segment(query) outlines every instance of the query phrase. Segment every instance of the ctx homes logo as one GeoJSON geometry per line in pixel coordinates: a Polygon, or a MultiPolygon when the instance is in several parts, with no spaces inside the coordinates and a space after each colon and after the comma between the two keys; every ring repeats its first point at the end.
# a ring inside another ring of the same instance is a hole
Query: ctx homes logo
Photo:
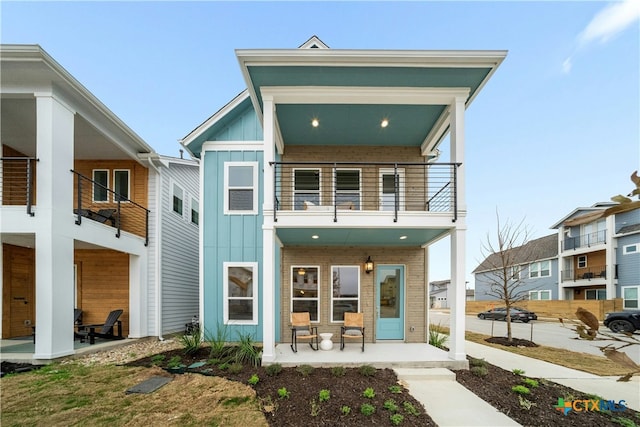
{"type": "Polygon", "coordinates": [[[562,398],[558,398],[558,402],[555,408],[566,416],[571,411],[579,412],[600,411],[622,412],[627,408],[625,400],[621,400],[617,402],[612,400],[586,399],[570,400],[566,401],[562,398]]]}

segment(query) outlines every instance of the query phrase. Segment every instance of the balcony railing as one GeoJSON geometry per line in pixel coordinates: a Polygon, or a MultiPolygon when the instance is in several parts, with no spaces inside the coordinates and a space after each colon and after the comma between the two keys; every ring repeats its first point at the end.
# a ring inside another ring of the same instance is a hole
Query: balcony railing
{"type": "Polygon", "coordinates": [[[453,214],[453,221],[457,221],[457,169],[460,163],[391,163],[315,162],[272,162],[274,169],[274,220],[277,221],[277,213],[284,211],[300,211],[301,215],[311,212],[332,212],[335,223],[342,214],[355,211],[388,211],[394,213],[394,222],[397,222],[399,212],[405,211],[418,212],[448,212],[453,214]]]}
{"type": "Polygon", "coordinates": [[[600,266],[594,266],[586,268],[582,268],[575,270],[564,270],[561,275],[563,281],[589,280],[596,279],[607,279],[607,267],[605,264],[600,266]]]}
{"type": "Polygon", "coordinates": [[[80,226],[85,219],[99,222],[112,227],[116,229],[116,237],[120,237],[122,230],[145,238],[145,247],[148,243],[148,236],[149,210],[137,203],[113,191],[107,187],[71,169],[74,176],[74,212],[77,216],[76,224],[80,226]]]}
{"type": "Polygon", "coordinates": [[[1,157],[0,176],[0,186],[2,189],[1,200],[3,206],[26,206],[27,215],[34,216],[32,208],[35,204],[35,170],[37,159],[29,157],[1,157]]]}
{"type": "Polygon", "coordinates": [[[562,243],[563,251],[577,249],[585,247],[590,247],[595,245],[602,244],[606,243],[606,230],[602,230],[593,232],[578,236],[572,237],[565,237],[562,243]]]}

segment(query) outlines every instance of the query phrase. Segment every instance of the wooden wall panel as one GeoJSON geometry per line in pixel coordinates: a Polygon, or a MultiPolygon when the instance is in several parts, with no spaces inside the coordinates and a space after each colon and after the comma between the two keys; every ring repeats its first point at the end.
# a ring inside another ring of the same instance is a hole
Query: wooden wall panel
{"type": "Polygon", "coordinates": [[[35,252],[33,248],[20,247],[3,243],[3,311],[2,338],[8,338],[26,336],[31,335],[32,331],[31,325],[35,324],[35,252]]]}

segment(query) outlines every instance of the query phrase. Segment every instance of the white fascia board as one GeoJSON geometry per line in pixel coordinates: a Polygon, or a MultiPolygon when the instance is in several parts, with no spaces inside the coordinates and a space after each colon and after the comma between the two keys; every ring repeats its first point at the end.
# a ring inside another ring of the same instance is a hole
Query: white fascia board
{"type": "Polygon", "coordinates": [[[202,151],[264,151],[264,145],[263,141],[208,141],[202,144],[202,151]]]}
{"type": "Polygon", "coordinates": [[[581,211],[585,213],[593,212],[606,209],[607,208],[601,207],[580,207],[575,209],[570,213],[566,215],[561,219],[551,226],[550,229],[556,229],[560,227],[564,222],[572,217],[577,213],[581,211]]]}
{"type": "Polygon", "coordinates": [[[160,155],[156,153],[138,153],[138,158],[148,160],[146,159],[156,160],[164,166],[168,168],[170,164],[178,164],[187,166],[198,167],[199,165],[199,161],[194,159],[182,159],[164,155],[160,155]]]}

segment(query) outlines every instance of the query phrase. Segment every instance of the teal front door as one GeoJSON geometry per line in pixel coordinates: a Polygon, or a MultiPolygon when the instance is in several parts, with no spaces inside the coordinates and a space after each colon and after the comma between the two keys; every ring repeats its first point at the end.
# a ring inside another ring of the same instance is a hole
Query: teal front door
{"type": "Polygon", "coordinates": [[[376,301],[377,316],[376,327],[376,340],[404,340],[404,267],[396,265],[378,265],[376,273],[377,294],[376,301]]]}

